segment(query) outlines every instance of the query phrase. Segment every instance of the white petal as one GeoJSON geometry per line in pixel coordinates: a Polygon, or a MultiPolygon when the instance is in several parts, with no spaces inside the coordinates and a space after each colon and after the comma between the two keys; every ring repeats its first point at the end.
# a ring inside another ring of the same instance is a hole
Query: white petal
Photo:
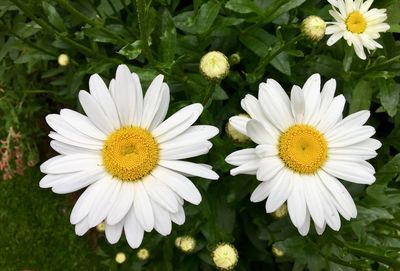
{"type": "Polygon", "coordinates": [[[159,165],[173,170],[182,173],[189,174],[191,175],[213,180],[217,180],[219,178],[218,174],[217,174],[213,171],[212,170],[202,166],[195,163],[184,161],[163,160],[159,160],[159,165]]]}
{"type": "MultiPolygon", "coordinates": [[[[104,177],[105,173],[102,168],[98,167],[99,168],[90,169],[67,175],[67,176],[60,178],[55,182],[51,184],[53,188],[52,189],[53,192],[59,194],[64,194],[74,192],[83,188],[95,182],[104,177]]],[[[60,175],[64,176],[65,174],[60,175]]]]}
{"type": "Polygon", "coordinates": [[[88,92],[84,91],[80,91],[79,94],[79,100],[86,114],[92,123],[99,129],[104,133],[107,134],[111,133],[114,129],[112,123],[112,122],[105,114],[101,108],[95,100],[88,92]]]}
{"type": "Polygon", "coordinates": [[[304,186],[304,195],[306,200],[307,206],[307,207],[314,222],[314,223],[320,227],[322,227],[324,222],[324,214],[323,209],[321,204],[318,190],[317,183],[320,180],[316,177],[314,176],[309,175],[311,176],[303,176],[304,180],[303,182],[304,186]]]}
{"type": "Polygon", "coordinates": [[[163,75],[158,75],[152,82],[149,87],[144,98],[143,113],[140,126],[144,128],[149,128],[159,109],[162,102],[163,96],[163,75]]]}
{"type": "Polygon", "coordinates": [[[297,228],[301,227],[304,223],[306,218],[306,211],[307,213],[306,202],[304,196],[304,190],[301,177],[297,174],[294,174],[294,179],[292,183],[292,191],[289,196],[287,202],[288,212],[292,222],[297,228]]]}
{"type": "Polygon", "coordinates": [[[56,140],[52,140],[50,143],[50,145],[53,149],[54,150],[60,154],[65,155],[80,154],[84,154],[101,155],[101,152],[98,150],[93,150],[75,146],[66,144],[58,141],[56,140]]]}
{"type": "Polygon", "coordinates": [[[49,133],[49,137],[62,143],[73,146],[79,147],[84,149],[95,150],[101,150],[103,149],[103,145],[99,145],[85,144],[77,142],[73,140],[67,138],[55,132],[50,131],[52,132],[49,133]]]}
{"type": "Polygon", "coordinates": [[[256,155],[260,158],[264,158],[272,156],[277,156],[279,151],[276,145],[270,145],[264,144],[266,145],[258,145],[255,149],[255,151],[256,155]]]}
{"type": "Polygon", "coordinates": [[[357,210],[353,200],[351,196],[343,185],[335,178],[321,170],[321,171],[318,172],[319,177],[321,178],[322,182],[331,194],[336,200],[339,205],[353,218],[357,216],[357,210]]]}
{"type": "Polygon", "coordinates": [[[325,221],[323,225],[321,226],[323,227],[320,227],[316,224],[314,224],[316,231],[318,235],[323,235],[321,234],[325,231],[326,225],[325,221]]]}
{"type": "Polygon", "coordinates": [[[102,141],[95,139],[84,134],[77,130],[66,122],[60,115],[54,114],[50,114],[46,116],[46,121],[52,129],[61,135],[67,138],[69,138],[77,142],[79,142],[83,144],[102,145],[102,141]]]}
{"type": "Polygon", "coordinates": [[[149,128],[150,131],[154,130],[154,129],[160,125],[165,118],[167,114],[169,105],[170,97],[170,93],[168,85],[165,83],[162,84],[161,95],[162,95],[158,110],[157,110],[153,120],[150,125],[149,128]]]}
{"type": "Polygon", "coordinates": [[[122,182],[114,179],[110,176],[105,177],[107,183],[107,187],[103,194],[99,193],[93,206],[90,211],[88,216],[88,220],[89,226],[93,227],[97,225],[103,221],[108,215],[111,209],[115,202],[119,200],[118,197],[120,193],[122,182]]]}
{"type": "Polygon", "coordinates": [[[329,137],[327,133],[326,137],[327,141],[328,141],[329,147],[334,148],[344,147],[359,143],[369,138],[376,133],[374,127],[370,126],[363,126],[361,127],[356,127],[355,129],[349,130],[348,130],[346,134],[345,131],[339,134],[329,133],[333,135],[329,137]]]}
{"type": "Polygon", "coordinates": [[[246,135],[247,135],[246,127],[247,123],[250,119],[250,118],[239,116],[234,116],[229,119],[229,124],[233,126],[232,127],[240,133],[246,135]]]}
{"type": "Polygon", "coordinates": [[[254,95],[247,94],[241,101],[241,105],[244,110],[248,113],[251,118],[257,120],[261,122],[267,122],[268,120],[265,116],[260,104],[256,97],[252,96],[254,95]]]}
{"type": "Polygon", "coordinates": [[[202,197],[199,191],[189,179],[182,175],[160,166],[152,172],[152,175],[162,182],[168,186],[180,196],[185,200],[193,204],[198,205],[201,201],[202,197]]]}
{"type": "Polygon", "coordinates": [[[171,116],[163,122],[156,128],[152,132],[152,134],[156,139],[158,143],[162,143],[171,139],[179,135],[189,128],[198,118],[202,112],[203,108],[201,104],[193,104],[183,108],[171,116]]]}
{"type": "Polygon", "coordinates": [[[322,132],[323,133],[330,129],[331,128],[342,118],[342,114],[345,104],[346,101],[343,95],[338,95],[340,96],[335,97],[330,105],[324,114],[322,115],[321,120],[317,126],[318,130],[322,132]]]}
{"type": "Polygon", "coordinates": [[[120,121],[122,126],[128,126],[134,124],[134,120],[138,120],[138,116],[136,114],[136,93],[135,83],[131,73],[126,65],[119,65],[117,68],[115,81],[114,92],[114,101],[117,108],[120,121]]]}
{"type": "Polygon", "coordinates": [[[251,195],[250,201],[253,202],[259,202],[264,200],[270,195],[271,191],[278,181],[278,179],[272,179],[274,180],[263,182],[261,182],[253,192],[251,195]]]}
{"type": "Polygon", "coordinates": [[[142,181],[136,181],[138,182],[134,182],[134,200],[133,205],[135,212],[136,217],[140,224],[143,228],[145,231],[149,232],[153,229],[154,225],[154,216],[151,203],[149,197],[143,184],[142,181]]]}
{"type": "Polygon", "coordinates": [[[302,91],[302,89],[298,86],[294,85],[292,88],[291,93],[291,110],[294,117],[294,120],[301,123],[303,119],[304,115],[305,105],[304,97],[302,91]]]}
{"type": "Polygon", "coordinates": [[[98,74],[93,74],[89,80],[89,86],[90,92],[92,96],[100,106],[105,114],[110,119],[114,129],[118,129],[120,126],[120,122],[117,110],[113,99],[107,87],[104,82],[98,74]]]}
{"type": "Polygon", "coordinates": [[[334,79],[329,79],[324,85],[321,92],[320,115],[325,114],[332,102],[334,97],[336,86],[336,80],[334,79]]]}
{"type": "Polygon", "coordinates": [[[125,220],[124,229],[126,239],[130,247],[134,249],[139,247],[141,244],[143,239],[144,231],[141,225],[137,219],[135,213],[134,208],[132,207],[127,216],[125,220]]]}
{"type": "Polygon", "coordinates": [[[80,132],[88,136],[101,140],[106,140],[107,136],[104,132],[99,129],[90,121],[88,117],[77,112],[69,109],[61,109],[60,114],[63,119],[70,125],[80,132]]]}
{"type": "Polygon", "coordinates": [[[302,88],[304,96],[305,105],[305,109],[303,122],[307,124],[314,125],[319,121],[319,113],[321,98],[320,89],[321,79],[319,74],[314,74],[309,77],[302,88]]]}
{"type": "Polygon", "coordinates": [[[243,149],[232,153],[225,158],[225,161],[230,164],[235,166],[239,166],[248,162],[255,162],[260,160],[261,159],[257,156],[254,148],[250,148],[246,149],[243,149]]]}
{"type": "Polygon", "coordinates": [[[120,221],[120,222],[114,225],[106,224],[105,230],[105,234],[107,239],[110,244],[114,244],[117,243],[121,236],[124,223],[124,221],[120,221]]]}
{"type": "Polygon", "coordinates": [[[255,175],[259,167],[260,161],[251,161],[243,164],[236,168],[232,169],[231,168],[230,174],[233,176],[237,176],[235,175],[242,174],[255,175]]]}
{"type": "Polygon", "coordinates": [[[178,211],[178,208],[179,204],[175,196],[175,193],[166,185],[161,181],[160,181],[153,176],[151,175],[147,175],[143,181],[143,183],[148,194],[151,199],[156,202],[170,212],[174,213],[178,211]]]}
{"type": "Polygon", "coordinates": [[[272,142],[272,138],[264,127],[262,123],[256,120],[253,119],[249,121],[248,120],[246,128],[247,130],[247,134],[252,140],[252,141],[258,144],[271,144],[272,142]]]}
{"type": "Polygon", "coordinates": [[[300,227],[298,227],[298,229],[299,233],[303,236],[306,236],[308,234],[310,225],[310,215],[308,209],[306,211],[306,215],[304,224],[300,227]]]}
{"type": "Polygon", "coordinates": [[[266,181],[271,179],[280,171],[281,171],[284,166],[284,164],[279,157],[267,157],[262,159],[259,165],[259,167],[257,171],[257,179],[259,180],[266,181]]]}
{"type": "Polygon", "coordinates": [[[96,168],[97,166],[101,164],[101,157],[95,155],[87,154],[75,154],[71,155],[59,155],[51,158],[42,164],[41,163],[40,169],[43,173],[50,174],[59,174],[66,173],[75,172],[92,168],[96,168]]]}
{"type": "Polygon", "coordinates": [[[355,183],[364,184],[371,184],[375,182],[375,178],[373,174],[372,175],[368,168],[363,165],[363,164],[355,162],[349,161],[337,160],[333,160],[329,159],[322,167],[326,172],[334,176],[343,180],[355,183]]]}
{"type": "Polygon", "coordinates": [[[185,220],[185,215],[183,207],[180,205],[179,204],[178,211],[179,212],[174,213],[170,213],[170,217],[173,222],[178,225],[180,225],[184,224],[185,220]]]}
{"type": "Polygon", "coordinates": [[[272,189],[268,198],[266,202],[266,209],[267,213],[270,213],[276,211],[288,198],[292,190],[292,184],[293,174],[291,171],[287,170],[281,170],[273,179],[277,179],[276,184],[272,189]]]}
{"type": "MultiPolygon", "coordinates": [[[[132,76],[134,84],[135,108],[130,109],[135,111],[134,113],[133,120],[132,124],[139,125],[141,122],[143,111],[143,104],[144,102],[143,97],[143,93],[139,77],[136,73],[132,73],[132,76]]],[[[168,99],[168,103],[169,103],[169,94],[168,97],[163,98],[168,99]]]]}
{"type": "Polygon", "coordinates": [[[343,37],[343,32],[337,32],[333,34],[332,34],[327,41],[327,45],[330,46],[331,46],[337,42],[337,41],[343,37]]]}
{"type": "Polygon", "coordinates": [[[70,220],[71,224],[76,224],[86,217],[88,214],[99,191],[101,191],[102,187],[104,183],[102,181],[98,181],[88,187],[81,195],[75,204],[73,208],[70,216],[70,220]]]}
{"type": "Polygon", "coordinates": [[[354,48],[357,56],[361,59],[364,60],[366,59],[366,55],[365,54],[362,42],[358,36],[356,37],[354,37],[352,41],[353,41],[354,48]]]}
{"type": "Polygon", "coordinates": [[[177,160],[189,158],[199,156],[208,153],[212,146],[212,143],[208,141],[204,141],[202,142],[195,142],[194,144],[181,146],[173,148],[165,149],[160,149],[160,160],[177,160]]]}
{"type": "Polygon", "coordinates": [[[291,111],[290,102],[289,97],[279,83],[272,79],[268,79],[266,83],[261,83],[259,87],[259,99],[265,114],[268,119],[282,132],[286,130],[294,121],[291,111]]]}
{"type": "Polygon", "coordinates": [[[108,225],[116,225],[116,224],[121,222],[128,212],[132,206],[134,197],[134,186],[132,182],[121,182],[121,188],[119,192],[118,198],[114,203],[111,208],[107,217],[106,221],[108,225]]]}
{"type": "Polygon", "coordinates": [[[161,234],[161,235],[165,236],[170,234],[172,229],[172,225],[170,217],[167,211],[162,207],[156,203],[152,201],[152,206],[154,214],[154,221],[155,219],[154,226],[155,230],[161,234]]]}
{"type": "Polygon", "coordinates": [[[76,235],[81,236],[85,234],[90,228],[87,222],[87,219],[83,219],[83,220],[76,224],[75,227],[75,231],[76,235]]]}
{"type": "Polygon", "coordinates": [[[219,131],[216,127],[208,125],[195,125],[188,128],[187,130],[176,137],[171,139],[159,145],[160,149],[168,149],[185,146],[186,145],[191,145],[197,142],[205,141],[217,135],[219,131]]]}

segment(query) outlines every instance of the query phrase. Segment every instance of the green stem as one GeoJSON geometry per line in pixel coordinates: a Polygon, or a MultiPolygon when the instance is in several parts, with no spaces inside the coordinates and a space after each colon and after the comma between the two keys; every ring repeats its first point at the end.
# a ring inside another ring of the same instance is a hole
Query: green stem
{"type": "Polygon", "coordinates": [[[205,108],[206,108],[210,105],[213,93],[214,93],[216,87],[216,83],[212,82],[210,82],[208,87],[206,91],[206,94],[204,98],[202,103],[205,108]]]}
{"type": "Polygon", "coordinates": [[[136,7],[138,19],[139,30],[140,34],[140,38],[143,44],[143,52],[147,59],[152,63],[154,62],[154,59],[151,52],[148,42],[148,37],[146,20],[145,5],[145,1],[147,0],[136,0],[136,7]]]}
{"type": "Polygon", "coordinates": [[[386,66],[387,65],[400,60],[400,55],[399,55],[397,56],[396,56],[388,60],[373,66],[367,69],[366,68],[366,72],[368,72],[372,70],[377,68],[378,67],[386,66]]]}
{"type": "Polygon", "coordinates": [[[297,42],[302,39],[302,35],[300,34],[288,42],[284,44],[279,48],[278,49],[262,58],[259,65],[258,66],[255,71],[255,74],[257,74],[261,72],[263,68],[269,64],[274,58],[286,49],[297,42]]]}
{"type": "Polygon", "coordinates": [[[56,0],[57,4],[58,3],[64,8],[72,14],[78,17],[83,21],[88,24],[96,28],[100,29],[117,40],[122,44],[125,45],[129,43],[129,42],[123,39],[110,30],[105,27],[104,26],[93,21],[73,7],[67,0],[56,0]]]}

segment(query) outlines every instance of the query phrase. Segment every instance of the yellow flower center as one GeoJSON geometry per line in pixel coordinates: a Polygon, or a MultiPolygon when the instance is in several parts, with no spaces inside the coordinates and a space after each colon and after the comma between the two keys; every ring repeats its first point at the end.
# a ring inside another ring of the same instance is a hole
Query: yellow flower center
{"type": "Polygon", "coordinates": [[[159,158],[159,148],[157,142],[147,130],[139,127],[123,127],[110,134],[106,140],[102,152],[103,164],[108,173],[117,178],[123,181],[136,181],[148,175],[154,169],[158,162],[159,158]]]}
{"type": "Polygon", "coordinates": [[[279,141],[279,155],[287,167],[296,172],[303,174],[309,174],[314,173],[323,165],[327,158],[328,147],[324,136],[314,128],[308,125],[295,125],[290,127],[287,131],[280,136],[279,141]]]}
{"type": "Polygon", "coordinates": [[[367,24],[367,23],[364,17],[360,12],[356,11],[350,13],[346,20],[346,26],[349,31],[353,33],[359,34],[364,32],[366,28],[367,24]]]}

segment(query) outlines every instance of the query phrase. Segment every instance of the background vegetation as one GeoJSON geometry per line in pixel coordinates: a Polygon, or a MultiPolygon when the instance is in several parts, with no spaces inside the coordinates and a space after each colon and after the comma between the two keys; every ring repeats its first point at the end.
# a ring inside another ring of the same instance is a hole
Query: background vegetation
{"type": "Polygon", "coordinates": [[[372,6],[387,9],[391,28],[379,41],[385,48],[371,53],[366,61],[359,60],[345,42],[341,41],[330,48],[326,46],[326,38],[317,45],[299,37],[301,21],[308,15],[317,15],[328,21],[333,20],[328,13],[330,6],[327,1],[311,0],[197,0],[192,2],[175,0],[45,0],[0,0],[0,130],[2,161],[0,187],[0,270],[214,270],[209,251],[220,241],[232,242],[238,250],[240,259],[236,270],[393,270],[400,269],[400,154],[400,117],[398,113],[400,92],[400,2],[396,0],[376,0],[372,6]],[[162,72],[173,93],[170,113],[192,102],[202,102],[208,91],[215,90],[199,122],[219,126],[221,134],[213,140],[214,146],[209,155],[199,159],[213,165],[221,177],[217,182],[192,178],[203,195],[203,202],[198,206],[184,205],[188,221],[181,227],[174,227],[171,236],[164,238],[155,233],[146,234],[142,247],[149,249],[152,256],[146,261],[139,261],[124,239],[115,245],[107,244],[103,234],[93,230],[82,237],[75,236],[73,227],[69,223],[69,214],[78,195],[55,195],[51,191],[37,188],[41,175],[37,164],[55,154],[49,149],[48,128],[44,121],[45,115],[63,108],[80,109],[76,99],[79,89],[88,89],[88,77],[97,72],[106,80],[112,79],[119,63],[125,63],[140,76],[143,86],[147,87],[154,76],[162,72]],[[287,216],[278,220],[265,213],[264,204],[250,203],[249,198],[258,181],[252,176],[231,177],[223,157],[237,149],[252,145],[235,143],[223,131],[229,117],[242,112],[240,102],[246,93],[257,94],[259,82],[272,77],[289,89],[294,84],[301,85],[314,72],[320,72],[324,81],[332,77],[338,80],[338,93],[343,93],[349,104],[345,111],[349,113],[368,108],[372,113],[369,123],[377,128],[376,136],[383,144],[377,158],[372,161],[377,171],[377,182],[371,186],[345,184],[355,199],[359,214],[357,218],[349,222],[342,220],[342,228],[338,233],[329,229],[320,237],[313,231],[306,237],[301,237],[287,216]],[[198,69],[200,57],[210,50],[218,50],[229,56],[237,52],[241,62],[231,64],[230,74],[216,87],[202,77],[198,69]],[[174,247],[175,237],[189,234],[196,238],[198,244],[193,254],[185,254],[174,247]],[[127,261],[119,266],[113,259],[119,250],[127,254],[127,261]],[[70,65],[60,66],[56,60],[61,53],[69,54],[70,65]],[[285,254],[278,256],[271,253],[272,246],[285,254]]]}

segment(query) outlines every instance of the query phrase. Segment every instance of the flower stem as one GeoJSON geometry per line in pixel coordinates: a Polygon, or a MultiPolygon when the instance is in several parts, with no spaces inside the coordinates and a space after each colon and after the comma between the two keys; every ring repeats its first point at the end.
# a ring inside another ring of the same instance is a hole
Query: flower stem
{"type": "Polygon", "coordinates": [[[111,36],[115,39],[120,43],[124,45],[128,44],[129,42],[123,39],[110,30],[100,24],[93,21],[83,14],[76,9],[66,0],[57,0],[55,1],[72,14],[78,17],[83,21],[88,24],[96,28],[100,29],[104,32],[111,36]]]}
{"type": "Polygon", "coordinates": [[[205,108],[206,108],[211,104],[212,96],[215,90],[216,86],[217,85],[213,82],[210,82],[208,87],[206,91],[206,94],[204,98],[202,103],[204,107],[205,108]]]}
{"type": "Polygon", "coordinates": [[[268,65],[271,61],[283,51],[300,40],[302,39],[302,35],[300,34],[288,42],[283,44],[283,45],[274,51],[268,54],[264,57],[261,60],[258,66],[255,71],[255,74],[257,74],[261,72],[264,67],[268,65]]]}
{"type": "Polygon", "coordinates": [[[143,47],[143,52],[149,62],[151,63],[155,62],[151,52],[148,42],[148,32],[145,8],[145,1],[147,0],[136,0],[136,9],[137,13],[138,21],[140,36],[140,40],[142,41],[143,47]]]}

